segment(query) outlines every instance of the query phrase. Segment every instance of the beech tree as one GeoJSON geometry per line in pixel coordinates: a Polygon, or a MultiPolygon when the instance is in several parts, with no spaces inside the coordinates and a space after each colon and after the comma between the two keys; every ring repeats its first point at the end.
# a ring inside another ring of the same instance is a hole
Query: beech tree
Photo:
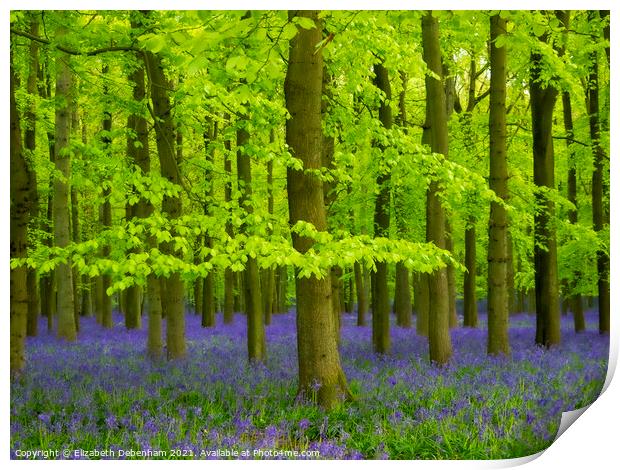
{"type": "MultiPolygon", "coordinates": [[[[508,335],[508,316],[507,261],[508,257],[507,234],[507,217],[505,208],[500,203],[492,200],[489,219],[488,274],[488,344],[487,349],[489,354],[510,354],[508,335]]],[[[490,17],[490,59],[491,77],[489,122],[490,132],[490,162],[489,185],[498,197],[505,201],[508,197],[507,190],[506,123],[505,111],[506,107],[506,47],[497,47],[496,41],[498,37],[506,32],[507,21],[498,14],[490,17]]]]}
{"type": "MultiPolygon", "coordinates": [[[[36,336],[39,313],[46,317],[49,331],[73,341],[95,313],[97,324],[113,335],[120,323],[132,331],[148,321],[145,349],[149,358],[181,359],[186,353],[185,334],[186,309],[193,307],[208,337],[241,313],[246,314],[248,361],[268,363],[265,339],[287,319],[274,314],[296,309],[300,393],[329,409],[349,395],[338,352],[339,334],[353,327],[371,351],[390,356],[390,300],[398,327],[412,325],[412,298],[417,334],[428,337],[430,362],[446,365],[452,354],[450,328],[458,328],[456,299],[463,298],[463,326],[488,328],[488,353],[509,354],[510,311],[528,309],[527,297],[536,291],[537,343],[549,347],[560,342],[559,295],[571,301],[577,331],[587,326],[579,299],[599,297],[601,333],[606,333],[606,294],[609,288],[609,122],[608,15],[604,12],[435,11],[321,12],[169,11],[15,12],[11,16],[13,83],[12,130],[12,178],[18,183],[11,197],[21,199],[22,165],[30,168],[29,220],[23,234],[24,215],[12,204],[12,272],[17,320],[24,294],[28,300],[27,333],[36,336]],[[26,295],[18,289],[26,266],[26,295]],[[488,316],[476,303],[487,300],[488,316]],[[561,94],[563,109],[554,106],[561,94]]],[[[12,361],[20,368],[21,319],[12,323],[12,361]]]]}
{"type": "MultiPolygon", "coordinates": [[[[298,17],[313,20],[313,27],[309,29],[300,29],[290,43],[288,66],[285,81],[286,104],[290,117],[286,124],[286,140],[294,156],[301,160],[305,170],[287,169],[287,187],[291,225],[303,220],[310,223],[319,231],[327,229],[322,182],[306,170],[321,168],[322,139],[321,120],[321,97],[323,64],[322,53],[314,54],[321,39],[321,23],[317,11],[289,12],[289,20],[298,17]]],[[[299,382],[299,393],[311,396],[313,384],[318,383],[317,402],[326,408],[331,408],[341,401],[347,389],[346,380],[340,365],[335,326],[329,300],[331,293],[330,278],[302,277],[298,275],[296,279],[299,382]]],[[[312,247],[312,240],[292,232],[293,246],[302,254],[312,247]]]]}
{"type": "MultiPolygon", "coordinates": [[[[548,347],[560,343],[560,321],[557,264],[557,248],[555,232],[552,221],[555,205],[549,194],[549,190],[555,187],[554,152],[552,125],[554,107],[558,92],[552,84],[543,81],[542,74],[544,63],[542,53],[532,52],[530,59],[530,98],[534,162],[534,181],[538,188],[536,193],[537,209],[535,213],[535,240],[534,253],[535,261],[536,311],[537,320],[536,343],[548,347]]],[[[546,33],[539,37],[541,42],[549,41],[546,33]]]]}
{"type": "MultiPolygon", "coordinates": [[[[444,90],[441,80],[442,73],[441,60],[441,53],[439,41],[439,27],[437,18],[433,16],[433,12],[429,11],[422,18],[422,34],[424,58],[429,70],[425,76],[427,113],[429,117],[430,135],[430,146],[432,151],[442,155],[447,159],[448,145],[447,117],[444,90]]],[[[438,364],[444,364],[448,362],[452,354],[452,348],[449,330],[449,313],[447,274],[446,269],[440,269],[429,276],[428,281],[430,302],[429,311],[429,342],[430,360],[438,364]]],[[[437,180],[431,180],[427,194],[427,241],[432,242],[440,248],[445,248],[445,214],[438,195],[439,188],[437,180]]]]}

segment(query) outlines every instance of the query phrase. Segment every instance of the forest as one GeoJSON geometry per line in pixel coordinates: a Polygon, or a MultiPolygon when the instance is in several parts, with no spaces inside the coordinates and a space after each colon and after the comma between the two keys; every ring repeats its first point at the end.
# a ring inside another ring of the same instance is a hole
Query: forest
{"type": "Polygon", "coordinates": [[[188,11],[45,10],[10,12],[10,441],[11,459],[102,458],[165,459],[504,459],[534,454],[552,444],[562,412],[586,406],[598,397],[607,373],[610,324],[610,16],[609,10],[501,11],[188,11]]]}

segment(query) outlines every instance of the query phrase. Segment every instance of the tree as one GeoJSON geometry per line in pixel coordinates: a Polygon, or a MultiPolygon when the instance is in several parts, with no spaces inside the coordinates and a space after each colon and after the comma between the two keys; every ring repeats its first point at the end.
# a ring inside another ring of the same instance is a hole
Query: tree
{"type": "MultiPolygon", "coordinates": [[[[207,123],[207,130],[203,133],[203,137],[205,145],[206,167],[205,174],[205,180],[208,185],[208,189],[206,195],[206,202],[204,206],[204,211],[207,216],[209,214],[214,194],[214,149],[210,148],[209,144],[217,139],[218,130],[217,121],[211,123],[207,123]]],[[[203,280],[201,304],[202,315],[201,324],[204,327],[214,327],[216,323],[215,312],[214,285],[214,273],[211,269],[203,280]]],[[[213,244],[211,237],[207,235],[205,238],[205,243],[207,247],[212,248],[213,244]]]]}
{"type": "MultiPolygon", "coordinates": [[[[32,195],[33,174],[24,155],[21,138],[21,122],[15,99],[15,92],[17,79],[13,66],[13,56],[11,51],[10,84],[10,163],[11,177],[10,196],[11,200],[10,213],[10,255],[12,259],[20,259],[25,257],[27,252],[27,231],[31,210],[33,204],[32,195]]],[[[24,348],[28,310],[27,269],[25,265],[10,268],[10,370],[11,376],[20,374],[25,366],[25,352],[24,348]]]]}
{"type": "MultiPolygon", "coordinates": [[[[390,311],[388,285],[388,266],[386,262],[378,262],[376,266],[376,272],[371,274],[372,297],[372,324],[373,348],[375,352],[384,354],[390,352],[390,311]]],[[[376,144],[380,152],[379,165],[376,181],[379,191],[375,201],[374,222],[374,237],[388,237],[390,221],[390,171],[383,156],[386,149],[385,145],[380,142],[376,144]]],[[[374,68],[375,77],[374,84],[384,94],[379,109],[379,119],[384,129],[389,130],[392,126],[393,119],[390,105],[391,93],[388,71],[382,63],[375,63],[374,68]]]]}
{"type": "MultiPolygon", "coordinates": [[[[535,227],[534,231],[535,241],[534,253],[535,263],[535,285],[537,326],[536,331],[536,344],[548,347],[559,344],[561,339],[560,328],[559,295],[557,269],[557,248],[555,230],[553,225],[554,205],[549,193],[555,187],[554,174],[554,156],[552,127],[554,106],[558,92],[552,84],[544,81],[541,76],[545,65],[542,54],[538,51],[532,51],[530,58],[530,99],[533,142],[534,170],[534,182],[537,187],[536,200],[535,227]]],[[[548,41],[548,32],[539,37],[542,43],[548,41]]]]}
{"type": "MultiPolygon", "coordinates": [[[[311,19],[315,25],[309,29],[300,29],[290,42],[289,57],[285,83],[286,106],[290,116],[286,124],[286,141],[294,157],[301,159],[305,171],[287,168],[287,190],[289,202],[289,215],[291,225],[303,220],[312,224],[317,230],[324,231],[327,226],[321,179],[307,171],[321,168],[321,98],[323,63],[322,52],[315,47],[321,40],[321,23],[317,11],[289,12],[289,21],[297,17],[311,19]]],[[[299,374],[298,394],[316,398],[317,403],[326,408],[332,408],[343,399],[343,395],[347,390],[346,380],[340,364],[335,327],[331,313],[329,298],[331,289],[329,277],[320,278],[313,275],[306,277],[297,276],[295,281],[297,304],[297,339],[299,374]],[[318,383],[318,390],[313,395],[314,385],[318,383]]],[[[313,244],[312,240],[292,232],[293,248],[302,253],[307,252],[313,244]]]]}
{"type": "MultiPolygon", "coordinates": [[[[235,298],[239,298],[234,293],[234,288],[235,274],[231,269],[227,267],[224,273],[224,310],[223,315],[225,324],[229,324],[233,322],[234,318],[234,314],[235,298]]],[[[232,170],[232,162],[230,150],[230,140],[225,140],[224,167],[225,176],[224,191],[224,202],[230,203],[232,196],[232,187],[233,183],[232,170]]],[[[230,217],[227,217],[226,224],[226,233],[231,239],[234,235],[234,229],[230,217]]]]}
{"type": "MultiPolygon", "coordinates": [[[[135,54],[136,62],[129,76],[129,80],[132,85],[132,95],[134,102],[140,105],[142,112],[132,112],[128,118],[128,128],[132,131],[128,137],[127,147],[130,160],[137,167],[136,172],[143,177],[150,175],[151,169],[149,142],[149,129],[148,122],[145,116],[147,95],[145,83],[145,67],[143,54],[135,54]]],[[[163,352],[161,291],[160,278],[152,272],[147,275],[145,296],[148,310],[147,355],[153,359],[159,359],[163,352]]],[[[140,195],[136,204],[133,208],[132,215],[139,220],[149,217],[153,212],[153,205],[144,195],[140,195]]],[[[137,29],[141,24],[140,15],[135,14],[131,22],[132,29],[137,29]]],[[[147,240],[147,246],[151,249],[156,248],[157,244],[155,237],[151,235],[147,240]]]]}
{"type": "MultiPolygon", "coordinates": [[[[394,310],[398,326],[406,328],[410,328],[412,319],[412,310],[411,287],[409,281],[409,272],[402,262],[396,264],[395,275],[394,310]]],[[[402,193],[403,189],[394,187],[393,195],[395,220],[398,232],[401,237],[406,236],[405,217],[407,211],[402,193]]],[[[406,133],[407,122],[406,103],[405,104],[408,76],[401,70],[399,74],[402,82],[402,89],[399,95],[399,112],[397,120],[399,124],[406,133]]]]}
{"type": "MultiPolygon", "coordinates": [[[[511,354],[508,336],[508,318],[509,310],[507,276],[508,241],[507,236],[508,221],[505,207],[498,201],[491,201],[489,224],[488,261],[488,337],[487,350],[489,354],[511,354]]],[[[490,144],[489,187],[505,202],[508,197],[507,181],[508,177],[506,147],[506,46],[498,47],[497,41],[506,31],[507,21],[498,14],[490,16],[490,60],[491,76],[489,126],[490,144]]]]}
{"type": "MultiPolygon", "coordinates": [[[[152,52],[145,52],[145,62],[149,80],[157,148],[162,176],[175,185],[181,185],[180,176],[173,145],[175,133],[171,113],[171,103],[168,94],[169,84],[166,78],[160,57],[152,52]]],[[[168,359],[176,359],[184,357],[186,353],[184,306],[183,300],[184,288],[179,272],[172,272],[165,282],[165,288],[161,297],[162,310],[166,316],[166,342],[168,359]]],[[[182,203],[180,197],[167,195],[163,197],[162,210],[167,216],[173,227],[175,220],[179,218],[182,212],[182,203]]],[[[173,242],[169,241],[161,243],[161,249],[164,254],[173,257],[178,255],[173,242]]]]}
{"type": "MultiPolygon", "coordinates": [[[[594,167],[592,177],[592,213],[593,227],[596,232],[601,232],[606,224],[609,225],[609,216],[603,204],[603,196],[605,192],[605,182],[604,178],[606,159],[605,151],[601,143],[601,136],[599,112],[599,85],[598,52],[595,48],[590,55],[590,66],[588,80],[587,99],[590,135],[594,160],[594,167]]],[[[604,248],[600,248],[597,254],[599,317],[599,333],[608,335],[610,327],[610,294],[609,271],[609,255],[604,248]]],[[[588,18],[590,22],[594,22],[598,16],[595,11],[588,11],[588,18]]],[[[596,42],[598,38],[594,37],[592,41],[596,42]]]]}
{"type": "MultiPolygon", "coordinates": [[[[340,336],[341,316],[342,313],[340,301],[343,287],[341,279],[343,274],[341,266],[332,266],[330,270],[330,275],[331,293],[330,297],[332,312],[337,336],[338,340],[340,336]]],[[[336,169],[336,163],[334,158],[335,142],[334,136],[328,131],[324,131],[321,149],[321,162],[322,166],[332,172],[336,169]]],[[[324,65],[322,84],[322,95],[321,108],[322,120],[325,121],[329,111],[329,101],[332,97],[331,82],[331,77],[326,66],[324,65]]],[[[326,216],[328,220],[328,228],[331,216],[330,211],[333,211],[333,206],[336,201],[337,196],[336,191],[336,181],[332,180],[323,181],[323,197],[326,209],[326,216]]]]}
{"type": "MultiPolygon", "coordinates": [[[[569,222],[574,225],[578,223],[577,192],[577,165],[573,142],[574,136],[573,115],[572,111],[571,96],[569,91],[565,90],[562,93],[563,117],[563,122],[567,140],[566,143],[569,154],[567,181],[567,199],[575,207],[568,210],[568,214],[569,222]]],[[[585,322],[582,299],[580,293],[569,293],[570,308],[573,314],[575,331],[578,332],[585,330],[585,322]]],[[[567,41],[568,31],[570,24],[570,11],[560,11],[556,13],[563,25],[564,29],[564,40],[567,41]]],[[[575,287],[575,282],[568,282],[568,288],[571,292],[575,287]]],[[[563,56],[565,52],[566,46],[562,46],[561,55],[563,56]]],[[[574,271],[573,275],[576,277],[580,276],[580,273],[574,271]]]]}
{"type": "MultiPolygon", "coordinates": [[[[429,11],[422,16],[422,34],[423,56],[428,68],[425,80],[427,113],[429,117],[431,150],[447,158],[448,152],[448,138],[446,105],[444,89],[441,81],[442,71],[438,19],[429,11]]],[[[452,348],[449,330],[449,312],[447,274],[446,269],[442,268],[435,271],[428,276],[430,305],[429,310],[429,350],[431,362],[441,365],[448,362],[452,354],[452,348]]],[[[427,221],[426,234],[428,242],[432,242],[439,248],[445,248],[445,214],[438,194],[440,185],[436,179],[431,179],[427,193],[427,221]]]]}
{"type": "MultiPolygon", "coordinates": [[[[69,182],[71,173],[71,165],[69,144],[70,134],[71,110],[73,105],[72,86],[72,75],[69,62],[69,55],[65,53],[58,53],[56,60],[56,90],[55,99],[56,103],[55,122],[55,166],[57,173],[54,183],[53,212],[54,216],[54,245],[61,248],[67,247],[70,242],[69,182]]],[[[77,335],[74,314],[74,304],[72,270],[67,261],[56,266],[56,278],[58,293],[56,310],[58,318],[58,336],[68,341],[76,341],[77,335]]],[[[66,30],[61,27],[57,33],[57,39],[61,40],[66,30]]]]}
{"type": "MultiPolygon", "coordinates": [[[[248,333],[248,356],[250,361],[261,362],[266,359],[266,349],[262,299],[258,263],[256,257],[249,257],[246,263],[244,274],[245,301],[248,333]]],[[[252,200],[252,177],[250,157],[244,148],[249,142],[250,135],[245,127],[248,124],[241,121],[237,130],[237,168],[241,197],[239,203],[250,215],[253,211],[252,200]]],[[[240,227],[241,233],[246,233],[246,223],[240,227]]]]}
{"type": "MultiPolygon", "coordinates": [[[[104,272],[100,277],[97,295],[98,299],[97,317],[101,324],[106,328],[113,328],[112,303],[112,299],[107,290],[111,287],[111,276],[108,272],[104,272]]],[[[99,218],[101,226],[108,229],[112,226],[112,211],[110,199],[111,195],[111,185],[107,174],[102,184],[104,200],[99,210],[99,218]]],[[[112,116],[109,108],[107,106],[103,114],[101,139],[103,146],[105,152],[110,153],[112,122],[112,116]]],[[[111,251],[110,243],[105,243],[102,248],[101,252],[102,258],[109,258],[111,251]]],[[[104,75],[108,73],[108,67],[104,65],[103,70],[104,75]]],[[[107,88],[108,87],[104,86],[104,98],[108,95],[107,88]]]]}
{"type": "MultiPolygon", "coordinates": [[[[24,149],[32,161],[36,147],[36,106],[33,99],[37,95],[39,67],[39,48],[37,42],[31,41],[29,51],[29,66],[27,82],[27,91],[33,102],[30,103],[25,113],[26,127],[24,133],[24,149]]],[[[28,307],[27,324],[27,328],[26,332],[28,336],[36,336],[38,331],[38,318],[39,298],[37,286],[37,274],[35,269],[28,268],[27,277],[28,307]]],[[[30,220],[38,218],[40,209],[39,199],[37,189],[37,176],[35,171],[31,171],[31,201],[30,220]]],[[[34,14],[30,19],[30,33],[38,36],[39,25],[38,20],[34,14]]]]}

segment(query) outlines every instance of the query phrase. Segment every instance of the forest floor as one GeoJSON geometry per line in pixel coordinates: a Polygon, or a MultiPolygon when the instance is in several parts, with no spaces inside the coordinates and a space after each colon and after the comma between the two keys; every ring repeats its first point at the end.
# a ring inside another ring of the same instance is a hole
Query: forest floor
{"type": "Polygon", "coordinates": [[[26,375],[11,382],[11,458],[24,458],[23,449],[59,449],[59,458],[84,458],[73,450],[114,451],[116,458],[123,457],[121,450],[141,451],[124,457],[164,456],[168,458],[221,458],[228,451],[233,458],[291,458],[281,451],[318,451],[323,459],[495,459],[527,456],[548,447],[557,432],[562,412],[586,406],[597,398],[606,377],[609,339],[598,334],[595,311],[587,314],[587,332],[574,334],[570,316],[562,319],[562,345],[549,351],[534,346],[535,316],[524,314],[512,315],[510,333],[512,358],[487,358],[484,314],[479,329],[452,329],[454,356],[449,366],[441,369],[429,366],[427,338],[416,335],[415,329],[392,328],[392,354],[381,356],[371,353],[371,327],[356,327],[354,315],[343,315],[341,354],[343,367],[356,400],[327,413],[295,399],[297,366],[294,312],[273,317],[273,324],[267,327],[268,360],[265,365],[251,366],[246,362],[245,317],[237,314],[234,325],[222,325],[221,316],[215,329],[201,329],[199,316],[187,314],[187,359],[177,363],[153,363],[145,358],[146,330],[125,331],[120,314],[115,316],[115,328],[104,332],[92,318],[83,318],[78,342],[67,345],[46,332],[42,322],[39,337],[27,339],[28,362],[26,375]]]}

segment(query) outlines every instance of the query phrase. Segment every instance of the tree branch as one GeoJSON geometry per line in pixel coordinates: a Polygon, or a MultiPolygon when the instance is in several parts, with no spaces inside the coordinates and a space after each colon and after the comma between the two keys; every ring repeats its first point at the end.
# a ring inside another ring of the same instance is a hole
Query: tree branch
{"type": "MultiPolygon", "coordinates": [[[[92,51],[80,51],[68,48],[58,44],[53,46],[60,51],[72,55],[81,56],[93,56],[108,52],[128,51],[139,52],[142,50],[133,46],[113,46],[91,50],[92,51]]],[[[46,45],[51,45],[52,41],[36,36],[26,32],[11,28],[11,33],[46,45]]]]}
{"type": "Polygon", "coordinates": [[[475,99],[475,103],[477,104],[480,102],[490,94],[490,88],[487,89],[487,90],[477,97],[475,99]]]}

